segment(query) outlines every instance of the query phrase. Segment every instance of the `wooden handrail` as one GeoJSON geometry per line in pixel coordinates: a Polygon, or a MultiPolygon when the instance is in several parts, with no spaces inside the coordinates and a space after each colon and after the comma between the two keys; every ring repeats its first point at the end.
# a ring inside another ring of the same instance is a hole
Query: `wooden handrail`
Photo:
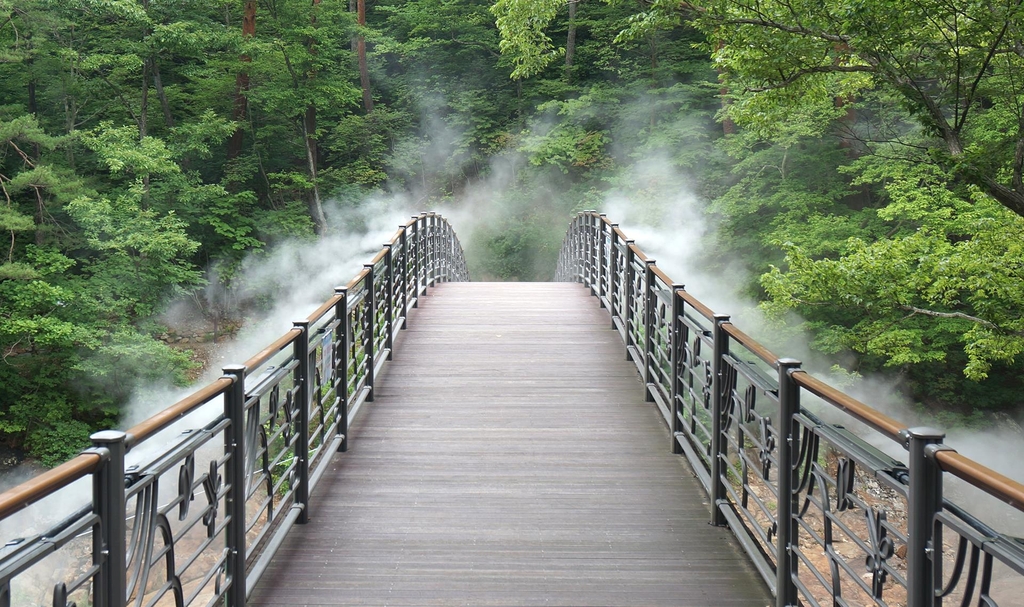
{"type": "Polygon", "coordinates": [[[0,519],[5,518],[26,508],[81,479],[86,478],[98,470],[102,462],[102,458],[98,452],[86,452],[59,466],[43,473],[5,492],[0,495],[0,519]]]}

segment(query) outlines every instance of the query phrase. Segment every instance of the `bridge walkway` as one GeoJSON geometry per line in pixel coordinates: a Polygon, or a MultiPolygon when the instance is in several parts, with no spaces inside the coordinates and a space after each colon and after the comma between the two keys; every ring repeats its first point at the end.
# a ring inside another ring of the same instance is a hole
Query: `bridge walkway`
{"type": "Polygon", "coordinates": [[[248,605],[667,605],[764,607],[774,601],[727,529],[710,526],[706,496],[682,457],[670,455],[668,432],[655,405],[643,402],[640,380],[608,318],[585,288],[573,283],[447,283],[429,291],[402,334],[393,361],[378,380],[375,397],[353,425],[349,452],[337,458],[312,497],[310,523],[294,528],[249,601],[248,605]]]}

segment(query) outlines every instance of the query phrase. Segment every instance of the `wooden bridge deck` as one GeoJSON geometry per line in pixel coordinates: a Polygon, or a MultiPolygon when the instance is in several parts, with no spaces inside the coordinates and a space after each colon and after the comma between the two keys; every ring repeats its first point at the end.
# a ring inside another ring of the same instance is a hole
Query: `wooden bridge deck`
{"type": "Polygon", "coordinates": [[[582,286],[569,283],[450,283],[431,290],[409,322],[390,365],[379,379],[376,397],[353,426],[349,453],[338,457],[313,496],[310,524],[294,528],[248,605],[666,605],[763,607],[774,601],[726,529],[710,527],[707,500],[682,457],[670,455],[668,432],[654,404],[643,402],[640,380],[605,312],[582,286]]]}

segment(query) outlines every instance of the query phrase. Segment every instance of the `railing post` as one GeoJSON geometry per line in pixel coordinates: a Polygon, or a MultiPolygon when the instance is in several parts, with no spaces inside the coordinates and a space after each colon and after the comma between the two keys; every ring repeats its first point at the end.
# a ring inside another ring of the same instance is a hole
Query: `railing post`
{"type": "Polygon", "coordinates": [[[385,285],[386,301],[383,303],[385,307],[385,320],[386,326],[385,347],[387,350],[387,360],[392,360],[393,353],[394,309],[395,309],[394,288],[394,264],[392,244],[384,244],[385,256],[385,285]]]}
{"type": "Polygon", "coordinates": [[[621,318],[617,313],[618,309],[617,307],[618,295],[621,281],[619,277],[620,273],[618,266],[619,253],[618,252],[619,236],[617,230],[618,224],[610,224],[611,236],[611,243],[609,253],[609,283],[610,293],[609,297],[611,317],[611,328],[616,329],[615,320],[618,317],[621,323],[621,318]]]}
{"type": "Polygon", "coordinates": [[[363,333],[366,343],[364,347],[365,359],[367,369],[366,373],[366,384],[369,389],[366,400],[370,402],[374,401],[375,350],[376,312],[376,304],[374,271],[374,264],[363,264],[367,272],[365,280],[367,316],[366,327],[363,333]]]}
{"type": "Polygon", "coordinates": [[[230,583],[226,598],[227,607],[245,607],[247,587],[246,580],[246,494],[245,481],[246,473],[244,448],[245,442],[245,379],[246,367],[242,365],[230,365],[223,368],[223,372],[234,382],[224,395],[224,415],[230,422],[224,436],[225,452],[228,457],[224,470],[227,487],[225,502],[227,520],[226,537],[227,557],[226,568],[230,583]]]}
{"type": "Polygon", "coordinates": [[[595,215],[593,210],[585,211],[585,229],[584,233],[585,241],[585,261],[583,270],[584,272],[584,284],[590,289],[592,296],[597,294],[594,282],[594,265],[596,254],[594,232],[595,215]]]}
{"type": "Polygon", "coordinates": [[[293,321],[293,327],[299,330],[300,334],[293,343],[294,356],[297,362],[294,381],[297,392],[296,396],[299,407],[298,412],[298,430],[295,437],[295,448],[297,483],[295,490],[295,501],[303,507],[296,521],[299,524],[306,524],[309,519],[309,425],[310,403],[312,395],[310,389],[311,379],[309,355],[309,321],[293,321]]]}
{"type": "Polygon", "coordinates": [[[795,606],[799,604],[797,587],[794,581],[797,571],[799,560],[793,548],[798,545],[799,526],[794,522],[794,514],[800,510],[797,492],[799,467],[799,427],[795,418],[800,409],[800,389],[791,376],[800,368],[801,363],[797,360],[785,358],[778,361],[779,392],[778,447],[778,494],[776,518],[777,525],[776,544],[776,607],[795,606]]]}
{"type": "Polygon", "coordinates": [[[572,230],[572,280],[576,283],[584,284],[583,269],[583,259],[585,246],[583,240],[583,215],[579,214],[572,219],[572,225],[570,229],[572,230]]]}
{"type": "Polygon", "coordinates": [[[684,431],[679,415],[679,397],[682,390],[682,377],[681,369],[683,348],[685,344],[683,338],[683,321],[685,300],[680,296],[685,287],[680,284],[672,284],[672,304],[671,308],[672,318],[670,333],[671,351],[671,402],[669,407],[671,414],[670,430],[671,450],[672,454],[683,454],[683,449],[678,439],[678,435],[684,431]]]}
{"type": "Polygon", "coordinates": [[[644,396],[646,402],[654,402],[655,400],[652,388],[652,363],[655,340],[656,315],[657,311],[657,297],[653,288],[656,279],[654,274],[655,260],[648,259],[645,264],[644,321],[644,372],[643,376],[644,382],[644,396]]]}
{"type": "Polygon", "coordinates": [[[444,220],[444,249],[445,253],[444,257],[445,279],[446,282],[450,282],[454,279],[452,261],[454,257],[453,252],[453,239],[454,233],[451,224],[444,220]]]}
{"type": "Polygon", "coordinates": [[[103,607],[124,607],[127,599],[126,544],[127,539],[126,520],[125,476],[126,433],[118,431],[108,430],[95,433],[90,438],[94,447],[106,451],[107,455],[99,470],[93,475],[93,507],[100,520],[98,537],[94,535],[94,557],[101,564],[94,588],[94,604],[103,607]]]}
{"type": "Polygon", "coordinates": [[[631,360],[629,349],[633,343],[633,339],[631,330],[634,317],[633,301],[636,295],[633,291],[633,287],[635,279],[635,271],[634,264],[635,254],[631,247],[635,241],[631,239],[625,241],[626,250],[625,261],[625,279],[623,303],[625,314],[624,322],[625,332],[626,360],[631,360]]]}
{"type": "Polygon", "coordinates": [[[407,328],[408,304],[409,280],[409,246],[407,236],[408,227],[402,224],[400,235],[400,244],[402,252],[400,262],[401,274],[402,278],[401,315],[402,320],[401,329],[404,330],[407,328]]]}
{"type": "Polygon", "coordinates": [[[580,262],[579,266],[580,282],[589,289],[590,287],[589,269],[591,264],[590,237],[590,219],[589,211],[584,211],[580,218],[580,230],[579,234],[580,242],[580,262]]]}
{"type": "Polygon", "coordinates": [[[419,266],[418,271],[419,275],[422,279],[423,291],[424,296],[429,288],[429,252],[428,229],[428,217],[426,212],[421,212],[418,222],[417,234],[418,246],[418,260],[419,266]]]}
{"type": "Polygon", "coordinates": [[[436,274],[437,270],[436,257],[437,253],[436,230],[436,223],[434,213],[430,212],[427,218],[427,235],[428,269],[427,273],[428,283],[432,286],[436,285],[436,274]]]}
{"type": "Polygon", "coordinates": [[[413,221],[411,225],[415,230],[410,244],[412,248],[412,256],[411,271],[413,287],[413,301],[412,308],[418,308],[420,289],[420,254],[421,250],[420,243],[420,236],[421,232],[420,225],[419,216],[412,216],[413,221]]]}
{"type": "Polygon", "coordinates": [[[335,287],[335,294],[340,298],[335,307],[335,315],[338,323],[335,332],[335,392],[339,402],[337,425],[337,433],[343,438],[339,447],[339,452],[344,452],[348,450],[348,410],[349,402],[348,385],[349,381],[348,372],[349,362],[348,358],[350,334],[349,323],[347,287],[335,287]]]}
{"type": "Polygon", "coordinates": [[[598,283],[598,296],[600,307],[605,309],[605,303],[607,296],[607,288],[606,281],[607,277],[606,254],[604,231],[606,213],[598,215],[598,222],[596,231],[598,251],[597,279],[598,283]]]}
{"type": "Polygon", "coordinates": [[[907,575],[908,604],[917,607],[930,607],[935,605],[935,585],[936,575],[941,576],[942,543],[940,531],[937,527],[933,538],[933,523],[935,515],[942,510],[942,472],[934,458],[935,452],[946,448],[941,444],[945,435],[941,431],[925,427],[917,427],[906,430],[909,454],[908,458],[909,476],[908,506],[907,575]]]}
{"type": "Polygon", "coordinates": [[[713,333],[711,438],[710,469],[710,480],[711,524],[717,526],[726,526],[726,521],[718,503],[726,499],[726,493],[722,476],[728,442],[723,435],[723,412],[726,406],[727,397],[723,393],[724,358],[728,352],[728,336],[722,326],[731,318],[723,314],[715,314],[713,333]]]}

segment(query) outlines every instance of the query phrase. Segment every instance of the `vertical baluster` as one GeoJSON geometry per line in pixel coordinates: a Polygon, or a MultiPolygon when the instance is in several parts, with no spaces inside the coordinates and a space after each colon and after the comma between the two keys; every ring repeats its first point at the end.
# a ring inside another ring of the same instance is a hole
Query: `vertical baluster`
{"type": "Polygon", "coordinates": [[[645,264],[645,293],[643,298],[644,304],[644,351],[643,355],[644,365],[644,397],[646,402],[655,402],[654,393],[652,364],[654,363],[655,333],[657,325],[656,318],[658,305],[656,291],[656,278],[654,272],[655,260],[648,259],[645,264]]]}
{"type": "Polygon", "coordinates": [[[335,359],[335,393],[339,401],[337,417],[337,434],[342,437],[338,452],[344,452],[348,450],[348,415],[349,399],[348,386],[349,382],[348,371],[348,359],[350,335],[347,287],[335,287],[335,294],[340,298],[335,306],[335,315],[337,322],[335,333],[334,351],[335,359]]]}
{"type": "Polygon", "coordinates": [[[672,284],[672,304],[671,309],[672,319],[670,327],[671,357],[671,389],[670,394],[671,402],[670,406],[671,420],[670,424],[671,448],[673,454],[682,454],[683,450],[678,437],[684,430],[679,414],[679,399],[683,388],[682,383],[682,353],[685,345],[682,318],[684,314],[685,301],[681,294],[685,287],[680,284],[672,284]]]}
{"type": "Polygon", "coordinates": [[[402,225],[400,235],[401,256],[399,265],[402,285],[401,292],[401,316],[402,320],[401,327],[403,330],[407,328],[408,306],[408,297],[410,280],[409,271],[409,245],[407,235],[408,229],[408,225],[402,225]]]}
{"type": "Polygon", "coordinates": [[[797,360],[785,358],[778,361],[779,385],[778,454],[778,502],[776,516],[777,527],[776,544],[776,607],[796,606],[800,602],[795,581],[799,559],[792,547],[798,546],[799,526],[794,517],[799,511],[799,500],[796,492],[799,482],[799,424],[795,419],[800,407],[800,389],[791,376],[799,370],[801,363],[797,360]]]}
{"type": "Polygon", "coordinates": [[[598,259],[597,264],[598,297],[601,308],[606,308],[606,303],[607,293],[606,240],[605,235],[606,215],[602,213],[599,217],[597,232],[598,259]]]}
{"type": "Polygon", "coordinates": [[[126,433],[118,431],[108,430],[95,433],[90,437],[93,447],[102,454],[104,460],[100,468],[93,476],[93,508],[100,520],[99,528],[94,528],[93,541],[93,560],[101,565],[94,585],[94,604],[101,607],[125,607],[127,598],[126,543],[127,535],[126,518],[125,475],[126,433]]]}
{"type": "Polygon", "coordinates": [[[309,424],[311,397],[311,369],[309,351],[309,321],[293,321],[293,327],[299,330],[300,334],[293,343],[293,352],[297,365],[293,376],[298,408],[298,427],[295,438],[294,454],[296,461],[297,485],[295,489],[295,502],[303,507],[297,519],[297,524],[306,524],[309,519],[309,424]]]}
{"type": "Polygon", "coordinates": [[[596,223],[595,211],[587,211],[585,216],[586,220],[584,234],[587,244],[587,249],[586,262],[584,265],[584,283],[590,291],[590,295],[597,295],[597,285],[594,284],[594,260],[597,256],[597,249],[595,245],[597,241],[594,236],[594,227],[596,223]]]}
{"type": "Polygon", "coordinates": [[[620,269],[618,266],[619,254],[619,236],[617,230],[619,224],[610,224],[611,236],[611,240],[609,260],[610,294],[611,328],[615,330],[616,326],[615,319],[618,317],[621,323],[618,306],[619,292],[621,284],[620,269]]]}
{"type": "Polygon", "coordinates": [[[588,242],[588,217],[584,214],[579,216],[577,224],[578,259],[577,272],[579,282],[588,287],[587,272],[588,256],[589,252],[587,248],[588,242]]]}
{"type": "Polygon", "coordinates": [[[579,274],[579,261],[580,257],[579,242],[578,238],[580,217],[576,215],[571,222],[569,230],[569,266],[568,271],[573,282],[581,282],[579,274]]]}
{"type": "Polygon", "coordinates": [[[444,261],[445,273],[445,281],[452,281],[454,277],[452,260],[454,259],[453,248],[453,230],[451,224],[444,220],[444,231],[445,235],[444,244],[445,257],[444,261]]]}
{"type": "Polygon", "coordinates": [[[227,607],[245,607],[247,587],[246,580],[246,492],[245,479],[246,475],[245,454],[245,379],[246,367],[242,365],[230,365],[223,368],[223,373],[232,380],[232,385],[224,395],[224,415],[230,422],[225,431],[224,446],[228,460],[225,467],[225,478],[226,486],[225,507],[228,518],[226,532],[226,547],[228,551],[226,567],[230,585],[226,597],[227,607]]]}
{"type": "Polygon", "coordinates": [[[636,296],[633,291],[635,278],[635,271],[634,264],[635,254],[632,248],[634,241],[631,239],[625,241],[626,250],[625,259],[625,279],[623,303],[625,315],[625,334],[624,339],[626,347],[626,361],[631,359],[630,351],[629,349],[634,343],[632,332],[632,326],[634,318],[634,299],[636,296]]]}
{"type": "Polygon", "coordinates": [[[729,397],[723,393],[723,376],[724,358],[728,351],[728,335],[724,332],[723,324],[729,321],[729,315],[715,314],[713,331],[712,392],[710,472],[711,494],[710,498],[712,511],[711,525],[725,526],[726,522],[719,506],[719,502],[727,498],[722,478],[728,441],[724,434],[723,416],[729,397]]]}
{"type": "Polygon", "coordinates": [[[432,211],[428,216],[427,238],[428,246],[428,266],[429,270],[427,275],[431,286],[436,286],[437,268],[437,263],[436,217],[432,211]]]}
{"type": "Polygon", "coordinates": [[[908,604],[917,607],[931,607],[939,603],[935,597],[936,581],[941,579],[942,541],[941,527],[933,524],[935,515],[942,510],[943,474],[934,456],[937,451],[949,449],[941,443],[945,436],[941,431],[925,427],[916,427],[905,431],[909,447],[908,464],[909,469],[907,567],[908,604]]]}
{"type": "Polygon", "coordinates": [[[382,302],[385,307],[385,323],[386,327],[385,346],[387,353],[386,359],[390,361],[393,357],[394,314],[395,308],[394,277],[394,267],[393,250],[391,244],[384,244],[385,255],[384,259],[385,265],[385,295],[386,301],[382,302]]]}
{"type": "Polygon", "coordinates": [[[415,230],[413,236],[413,244],[414,250],[413,263],[414,289],[413,293],[414,299],[413,307],[418,308],[420,293],[421,278],[423,274],[422,270],[423,266],[422,261],[423,248],[422,243],[422,216],[413,216],[415,230]]]}
{"type": "Polygon", "coordinates": [[[420,266],[419,270],[423,285],[422,294],[426,295],[430,285],[429,274],[429,262],[428,219],[427,213],[423,212],[420,216],[418,229],[419,253],[419,260],[420,266]]]}
{"type": "Polygon", "coordinates": [[[367,272],[365,279],[366,297],[365,295],[366,317],[363,336],[364,342],[364,363],[366,367],[366,384],[369,390],[366,400],[370,402],[374,401],[375,347],[375,332],[377,328],[376,315],[376,304],[374,270],[374,264],[363,264],[367,272]]]}

